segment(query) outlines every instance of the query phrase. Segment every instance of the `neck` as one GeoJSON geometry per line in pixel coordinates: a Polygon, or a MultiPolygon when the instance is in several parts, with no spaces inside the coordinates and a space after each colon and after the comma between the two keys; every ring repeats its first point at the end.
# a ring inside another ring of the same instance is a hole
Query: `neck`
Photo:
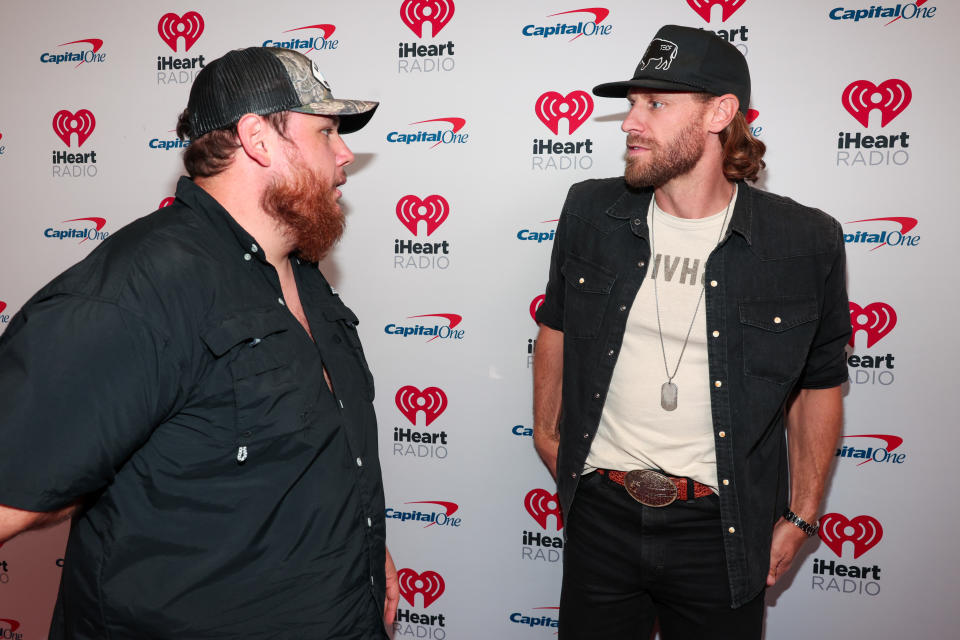
{"type": "Polygon", "coordinates": [[[703,154],[701,159],[691,171],[675,178],[655,189],[656,203],[662,211],[680,218],[697,219],[709,216],[723,210],[729,204],[735,187],[723,174],[720,153],[708,153],[703,154]]]}
{"type": "Polygon", "coordinates": [[[261,205],[262,186],[257,185],[253,180],[241,179],[231,173],[229,169],[221,174],[208,178],[195,178],[194,182],[216,200],[242,228],[254,238],[270,264],[279,271],[289,268],[289,257],[295,248],[292,241],[277,221],[264,211],[261,205]]]}

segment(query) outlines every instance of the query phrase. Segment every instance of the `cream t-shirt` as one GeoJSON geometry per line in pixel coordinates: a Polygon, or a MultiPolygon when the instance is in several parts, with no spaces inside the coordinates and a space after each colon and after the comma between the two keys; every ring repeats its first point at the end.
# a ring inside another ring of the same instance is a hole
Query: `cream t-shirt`
{"type": "Polygon", "coordinates": [[[735,190],[728,209],[701,219],[684,219],[662,212],[652,197],[649,215],[653,254],[645,282],[640,288],[633,303],[597,432],[584,467],[584,473],[600,468],[616,470],[659,469],[670,475],[689,477],[718,490],[715,449],[711,415],[705,304],[700,298],[707,260],[727,226],[737,195],[735,190]],[[683,356],[673,381],[678,387],[677,408],[668,412],[661,407],[661,386],[667,381],[655,307],[654,277],[656,282],[667,369],[672,375],[683,348],[683,356]],[[689,341],[682,349],[689,328],[689,341]]]}

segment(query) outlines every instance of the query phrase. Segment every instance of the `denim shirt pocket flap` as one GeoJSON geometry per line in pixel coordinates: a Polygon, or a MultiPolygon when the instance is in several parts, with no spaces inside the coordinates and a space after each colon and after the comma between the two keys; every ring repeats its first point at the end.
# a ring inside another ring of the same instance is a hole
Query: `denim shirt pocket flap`
{"type": "Polygon", "coordinates": [[[561,271],[567,283],[576,290],[585,293],[593,293],[606,294],[610,293],[616,279],[616,275],[597,265],[592,264],[580,258],[570,257],[563,265],[561,271]]]}
{"type": "Polygon", "coordinates": [[[741,324],[777,333],[785,331],[806,323],[818,320],[819,316],[819,311],[816,298],[812,296],[801,298],[783,298],[756,300],[747,300],[739,302],[739,315],[741,324]]]}

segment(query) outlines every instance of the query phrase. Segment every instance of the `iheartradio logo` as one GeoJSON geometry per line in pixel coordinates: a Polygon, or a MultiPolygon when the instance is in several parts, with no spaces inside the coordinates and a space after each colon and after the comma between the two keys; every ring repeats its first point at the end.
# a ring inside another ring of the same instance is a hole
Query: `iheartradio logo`
{"type": "Polygon", "coordinates": [[[532,318],[536,323],[536,312],[544,302],[545,298],[545,294],[541,294],[533,299],[529,307],[529,311],[532,318]]]}
{"type": "Polygon", "coordinates": [[[549,516],[555,516],[556,530],[559,531],[563,528],[563,518],[559,500],[557,494],[552,494],[542,488],[537,488],[532,490],[526,494],[524,501],[524,505],[527,511],[531,516],[544,530],[549,529],[547,525],[549,516]]]}
{"type": "Polygon", "coordinates": [[[428,426],[447,409],[448,401],[444,391],[437,387],[428,387],[421,390],[414,386],[408,385],[397,390],[395,401],[397,407],[410,423],[416,426],[417,412],[423,412],[425,417],[425,425],[428,426]]]}
{"type": "Polygon", "coordinates": [[[864,307],[850,301],[849,306],[850,310],[851,326],[853,330],[849,343],[850,347],[854,347],[857,333],[862,330],[867,336],[867,348],[870,348],[893,330],[897,323],[897,314],[891,305],[881,302],[874,302],[864,307]]]}
{"type": "Polygon", "coordinates": [[[857,80],[848,85],[842,93],[841,101],[845,109],[860,123],[865,127],[869,127],[869,115],[875,108],[881,112],[881,127],[884,127],[905,110],[912,100],[912,92],[909,86],[905,81],[898,79],[890,79],[883,82],[878,86],[867,80],[857,80]]]}
{"type": "Polygon", "coordinates": [[[865,515],[861,515],[849,520],[843,515],[838,513],[827,513],[820,518],[819,536],[830,549],[839,557],[843,557],[842,552],[844,542],[852,542],[854,550],[854,559],[858,558],[881,541],[883,534],[883,529],[878,519],[865,515]]]}
{"type": "Polygon", "coordinates": [[[427,608],[445,592],[445,582],[442,576],[434,571],[426,571],[419,574],[411,568],[404,568],[397,571],[400,594],[411,607],[415,606],[415,596],[419,593],[422,597],[423,607],[427,608]]]}
{"type": "Polygon", "coordinates": [[[414,195],[403,196],[396,204],[396,215],[400,221],[414,236],[418,236],[418,226],[421,220],[426,222],[426,235],[429,236],[441,226],[449,215],[450,206],[447,200],[440,195],[434,194],[422,199],[414,195]]]}
{"type": "Polygon", "coordinates": [[[81,109],[74,113],[63,109],[53,116],[52,125],[54,133],[69,147],[71,146],[71,134],[76,134],[78,147],[82,146],[95,129],[96,120],[92,112],[87,109],[81,109]]]}
{"type": "Polygon", "coordinates": [[[588,118],[592,113],[594,106],[592,98],[589,94],[581,90],[575,90],[564,96],[554,91],[549,91],[541,95],[535,103],[535,114],[553,134],[559,135],[559,121],[564,118],[568,121],[569,134],[573,134],[588,118]]]}
{"type": "Polygon", "coordinates": [[[174,13],[164,14],[160,19],[157,26],[159,36],[174,52],[178,52],[178,39],[183,38],[185,52],[190,50],[203,33],[204,29],[204,21],[201,15],[195,11],[190,11],[180,16],[174,13]]]}
{"type": "Polygon", "coordinates": [[[436,36],[452,19],[455,9],[454,2],[450,0],[403,0],[400,10],[401,21],[419,38],[423,38],[423,27],[428,21],[431,25],[432,37],[436,36]]]}
{"type": "Polygon", "coordinates": [[[722,8],[721,18],[724,23],[728,19],[745,4],[746,0],[687,0],[687,4],[705,21],[709,24],[711,17],[711,11],[715,5],[720,5],[722,8]]]}

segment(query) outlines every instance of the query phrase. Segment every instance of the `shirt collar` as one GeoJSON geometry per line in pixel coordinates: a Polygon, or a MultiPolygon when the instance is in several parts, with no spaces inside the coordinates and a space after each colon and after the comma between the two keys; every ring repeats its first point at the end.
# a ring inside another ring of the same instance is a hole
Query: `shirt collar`
{"type": "Polygon", "coordinates": [[[262,263],[267,264],[265,253],[257,240],[243,228],[216,199],[187,176],[181,176],[178,182],[176,190],[176,198],[182,201],[214,227],[221,239],[227,242],[237,242],[240,257],[246,261],[258,260],[262,263]]]}
{"type": "MultiPolygon", "coordinates": [[[[648,238],[647,213],[653,189],[649,187],[638,189],[627,187],[624,192],[606,211],[607,216],[618,219],[632,219],[630,229],[636,236],[648,238]]],[[[727,237],[732,232],[739,233],[751,246],[752,214],[752,189],[742,180],[737,182],[738,190],[737,198],[728,228],[727,237]]]]}

